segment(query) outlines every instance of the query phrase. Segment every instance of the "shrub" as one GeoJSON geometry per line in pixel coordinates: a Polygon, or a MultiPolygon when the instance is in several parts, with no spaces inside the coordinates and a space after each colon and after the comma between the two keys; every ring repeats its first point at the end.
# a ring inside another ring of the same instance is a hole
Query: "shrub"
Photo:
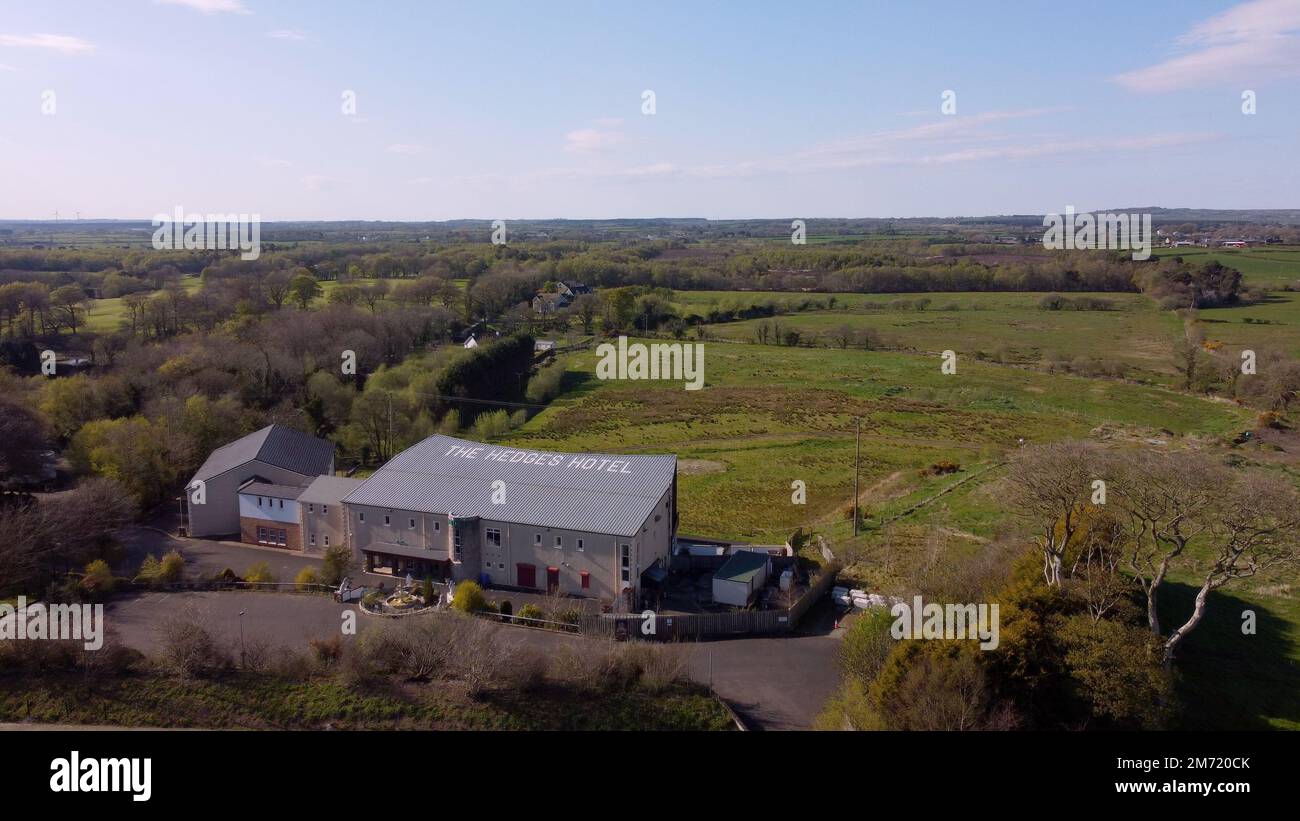
{"type": "Polygon", "coordinates": [[[114,578],[107,562],[101,559],[96,559],[85,566],[85,574],[81,581],[81,586],[84,592],[93,598],[107,595],[112,592],[114,578]]]}
{"type": "Polygon", "coordinates": [[[353,566],[353,555],[348,547],[340,545],[334,545],[324,551],[322,566],[319,576],[319,582],[330,586],[338,586],[351,571],[353,566]]]}
{"type": "Polygon", "coordinates": [[[277,580],[270,570],[269,564],[265,561],[261,561],[254,564],[247,569],[244,575],[245,582],[260,583],[272,583],[277,580]]]}
{"type": "Polygon", "coordinates": [[[533,619],[540,620],[545,618],[545,614],[541,607],[531,602],[520,607],[516,617],[520,619],[533,619]]]}
{"type": "Polygon", "coordinates": [[[431,579],[426,577],[423,581],[421,596],[424,602],[425,606],[430,606],[436,602],[437,598],[437,594],[433,583],[431,579]]]}
{"type": "Polygon", "coordinates": [[[174,583],[182,580],[184,571],[184,559],[178,550],[171,550],[163,557],[159,564],[159,581],[169,583],[174,583]]]}
{"type": "Polygon", "coordinates": [[[217,642],[197,615],[192,612],[181,612],[173,615],[160,626],[161,652],[159,659],[164,668],[184,678],[192,678],[220,673],[234,666],[230,654],[217,642]]]}
{"type": "Polygon", "coordinates": [[[319,583],[318,575],[314,567],[308,566],[302,568],[297,574],[295,578],[295,582],[299,590],[306,590],[311,586],[319,583]]]}
{"type": "Polygon", "coordinates": [[[147,554],[143,560],[139,571],[134,580],[134,581],[157,585],[161,579],[161,564],[157,558],[151,554],[147,554]]]}
{"type": "Polygon", "coordinates": [[[479,612],[487,609],[487,602],[482,589],[476,582],[466,580],[461,582],[457,585],[451,601],[451,608],[463,612],[479,612]]]}

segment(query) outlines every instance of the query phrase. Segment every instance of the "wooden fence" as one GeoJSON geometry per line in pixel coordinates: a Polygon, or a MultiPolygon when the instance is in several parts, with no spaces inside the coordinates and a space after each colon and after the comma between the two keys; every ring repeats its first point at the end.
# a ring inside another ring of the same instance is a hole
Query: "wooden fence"
{"type": "Polygon", "coordinates": [[[788,609],[764,610],[746,610],[724,613],[692,614],[594,614],[581,617],[578,629],[584,634],[618,638],[640,638],[670,641],[726,636],[775,634],[792,631],[816,601],[826,596],[834,583],[841,566],[836,561],[827,566],[804,594],[788,609]]]}

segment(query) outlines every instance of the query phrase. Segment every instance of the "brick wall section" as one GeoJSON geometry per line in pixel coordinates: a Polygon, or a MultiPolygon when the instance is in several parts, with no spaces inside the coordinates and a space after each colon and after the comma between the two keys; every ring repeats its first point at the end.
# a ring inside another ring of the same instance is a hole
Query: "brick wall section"
{"type": "MultiPolygon", "coordinates": [[[[286,543],[282,549],[297,551],[303,551],[303,540],[300,525],[244,517],[240,517],[240,539],[243,543],[258,545],[257,532],[257,527],[284,529],[286,538],[286,543]]],[[[278,548],[280,545],[268,545],[278,548]]]]}

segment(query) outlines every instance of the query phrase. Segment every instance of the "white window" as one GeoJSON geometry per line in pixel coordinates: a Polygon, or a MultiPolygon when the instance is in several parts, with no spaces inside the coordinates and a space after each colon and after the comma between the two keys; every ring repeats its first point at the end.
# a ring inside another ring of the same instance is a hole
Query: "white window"
{"type": "Polygon", "coordinates": [[[359,522],[364,523],[365,521],[365,516],[364,511],[359,511],[358,514],[359,518],[359,522]]]}
{"type": "Polygon", "coordinates": [[[577,538],[576,549],[580,552],[584,551],[584,540],[581,538],[577,538]]]}
{"type": "Polygon", "coordinates": [[[454,557],[456,561],[460,561],[462,557],[462,547],[461,536],[459,532],[455,532],[453,537],[454,557]]]}
{"type": "Polygon", "coordinates": [[[440,532],[440,522],[436,520],[434,522],[434,526],[435,532],[440,532]]]}
{"type": "Polygon", "coordinates": [[[309,513],[314,513],[314,505],[313,503],[309,503],[309,513]]]}
{"type": "Polygon", "coordinates": [[[330,544],[330,539],[328,535],[324,535],[324,546],[329,548],[330,544]]]}
{"type": "Polygon", "coordinates": [[[499,529],[494,529],[490,528],[485,530],[485,536],[487,544],[492,546],[499,547],[501,546],[501,533],[499,529]]]}
{"type": "Polygon", "coordinates": [[[316,536],[314,533],[310,534],[310,544],[314,546],[316,543],[316,536]]]}
{"type": "Polygon", "coordinates": [[[409,529],[416,529],[416,518],[409,518],[409,529]]]}
{"type": "Polygon", "coordinates": [[[284,505],[284,501],[285,500],[281,499],[277,501],[279,502],[278,507],[283,510],[284,505]]]}
{"type": "Polygon", "coordinates": [[[557,535],[555,538],[555,542],[554,547],[558,549],[562,549],[563,547],[562,537],[557,535]]]}
{"type": "Polygon", "coordinates": [[[257,499],[257,503],[259,507],[261,507],[263,503],[263,501],[262,497],[258,496],[257,499]]]}
{"type": "Polygon", "coordinates": [[[535,536],[535,544],[539,546],[542,542],[542,534],[538,533],[535,536]]]}
{"type": "Polygon", "coordinates": [[[390,523],[390,516],[385,514],[384,519],[384,525],[389,527],[390,523]]]}
{"type": "Polygon", "coordinates": [[[322,505],[322,515],[328,515],[328,505],[322,505]]]}

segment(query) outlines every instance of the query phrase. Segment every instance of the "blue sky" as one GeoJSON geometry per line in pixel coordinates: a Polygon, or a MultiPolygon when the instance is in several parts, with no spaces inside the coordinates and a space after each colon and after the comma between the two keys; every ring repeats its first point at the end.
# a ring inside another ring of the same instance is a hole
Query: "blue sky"
{"type": "Polygon", "coordinates": [[[275,0],[116,0],[112,2],[0,2],[0,218],[98,217],[143,218],[172,210],[259,213],[263,220],[315,219],[594,218],[676,216],[723,218],[955,216],[1143,206],[1233,208],[1300,208],[1300,0],[1125,2],[744,2],[279,2],[275,0]],[[956,115],[940,113],[945,90],[956,93],[956,115]],[[1242,114],[1242,92],[1255,91],[1257,112],[1242,114]],[[343,92],[355,92],[356,114],[342,113],[343,92]],[[642,114],[644,90],[655,92],[655,114],[642,114]]]}

